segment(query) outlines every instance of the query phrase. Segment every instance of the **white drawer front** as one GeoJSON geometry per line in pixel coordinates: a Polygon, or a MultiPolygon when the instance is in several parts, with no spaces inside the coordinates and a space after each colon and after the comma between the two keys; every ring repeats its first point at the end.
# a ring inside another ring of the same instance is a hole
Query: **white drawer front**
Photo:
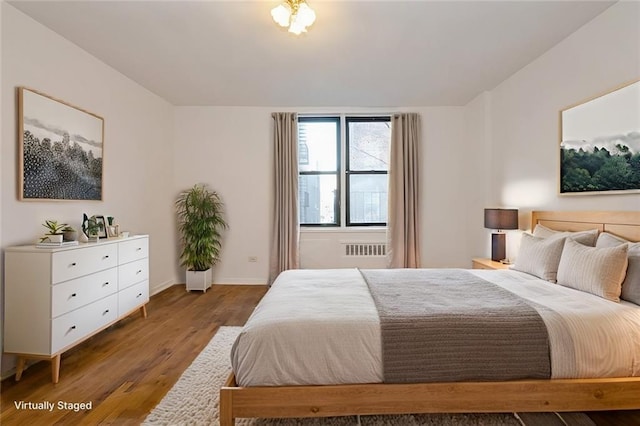
{"type": "Polygon", "coordinates": [[[148,281],[143,281],[118,293],[118,315],[122,316],[141,306],[149,301],[149,286],[148,281]]]}
{"type": "Polygon", "coordinates": [[[93,333],[97,330],[115,321],[118,316],[118,298],[117,293],[68,313],[53,320],[52,325],[52,353],[55,353],[93,333]]]}
{"type": "Polygon", "coordinates": [[[112,268],[107,270],[61,283],[53,286],[52,291],[52,315],[54,318],[107,296],[116,292],[118,288],[118,272],[117,268],[112,268]]]}
{"type": "Polygon", "coordinates": [[[52,281],[54,284],[83,276],[117,266],[117,244],[106,244],[80,249],[70,250],[53,253],[52,272],[52,281]]]}
{"type": "Polygon", "coordinates": [[[133,261],[149,257],[148,256],[148,238],[137,238],[129,241],[119,242],[119,264],[127,263],[133,261]]]}
{"type": "Polygon", "coordinates": [[[124,265],[119,266],[118,281],[119,290],[122,290],[134,284],[144,280],[148,280],[149,275],[148,264],[148,259],[143,259],[137,261],[128,263],[124,265]]]}

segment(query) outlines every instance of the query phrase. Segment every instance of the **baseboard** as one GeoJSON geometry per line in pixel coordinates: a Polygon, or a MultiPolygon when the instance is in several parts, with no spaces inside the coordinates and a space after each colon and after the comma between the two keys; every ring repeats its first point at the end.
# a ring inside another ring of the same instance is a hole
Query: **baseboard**
{"type": "Polygon", "coordinates": [[[168,288],[176,284],[178,284],[173,280],[167,280],[159,285],[152,288],[150,288],[150,296],[152,296],[159,293],[168,288]]]}
{"type": "Polygon", "coordinates": [[[266,279],[262,278],[244,278],[240,279],[236,278],[228,278],[223,277],[215,279],[213,284],[220,285],[267,285],[266,279]]]}

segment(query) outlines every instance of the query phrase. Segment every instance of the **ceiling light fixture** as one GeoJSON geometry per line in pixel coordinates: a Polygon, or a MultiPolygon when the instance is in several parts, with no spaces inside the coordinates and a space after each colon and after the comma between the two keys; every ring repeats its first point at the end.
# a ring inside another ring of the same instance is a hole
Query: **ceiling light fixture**
{"type": "Polygon", "coordinates": [[[288,31],[297,35],[307,31],[307,27],[311,26],[314,22],[316,18],[315,12],[308,6],[305,0],[284,0],[284,2],[275,8],[271,10],[271,14],[275,22],[284,27],[289,27],[288,31]]]}

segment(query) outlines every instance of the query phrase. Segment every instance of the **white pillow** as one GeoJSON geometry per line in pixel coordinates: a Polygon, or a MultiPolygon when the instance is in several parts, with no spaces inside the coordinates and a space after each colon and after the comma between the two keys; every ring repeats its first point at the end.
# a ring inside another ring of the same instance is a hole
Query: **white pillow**
{"type": "Polygon", "coordinates": [[[519,252],[513,269],[531,274],[548,281],[555,282],[559,263],[565,241],[565,238],[539,238],[525,232],[522,236],[519,252]]]}
{"type": "Polygon", "coordinates": [[[633,243],[609,233],[605,232],[599,235],[596,245],[597,248],[610,247],[615,247],[624,244],[628,244],[628,264],[625,279],[622,284],[621,299],[640,305],[640,243],[633,243]]]}
{"type": "Polygon", "coordinates": [[[610,247],[615,247],[622,244],[631,243],[627,240],[607,232],[603,232],[598,236],[595,247],[599,248],[610,247]]]}
{"type": "Polygon", "coordinates": [[[568,238],[591,247],[595,246],[598,235],[598,229],[594,229],[590,230],[573,232],[565,231],[557,231],[549,228],[543,225],[537,224],[533,231],[533,235],[540,238],[568,238]]]}
{"type": "Polygon", "coordinates": [[[627,258],[628,246],[623,244],[615,247],[605,248],[588,247],[577,242],[568,239],[566,240],[558,268],[557,279],[558,284],[594,294],[603,298],[617,302],[620,300],[621,288],[627,268],[627,258]]]}

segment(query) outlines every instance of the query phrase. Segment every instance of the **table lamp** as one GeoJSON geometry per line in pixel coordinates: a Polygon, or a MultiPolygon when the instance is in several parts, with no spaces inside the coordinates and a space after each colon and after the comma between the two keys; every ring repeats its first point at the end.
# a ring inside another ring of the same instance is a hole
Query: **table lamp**
{"type": "Polygon", "coordinates": [[[497,232],[492,233],[492,248],[491,259],[494,261],[503,261],[506,257],[506,236],[501,230],[509,230],[518,229],[518,209],[511,209],[489,208],[484,210],[484,227],[490,229],[496,230],[497,232]]]}

